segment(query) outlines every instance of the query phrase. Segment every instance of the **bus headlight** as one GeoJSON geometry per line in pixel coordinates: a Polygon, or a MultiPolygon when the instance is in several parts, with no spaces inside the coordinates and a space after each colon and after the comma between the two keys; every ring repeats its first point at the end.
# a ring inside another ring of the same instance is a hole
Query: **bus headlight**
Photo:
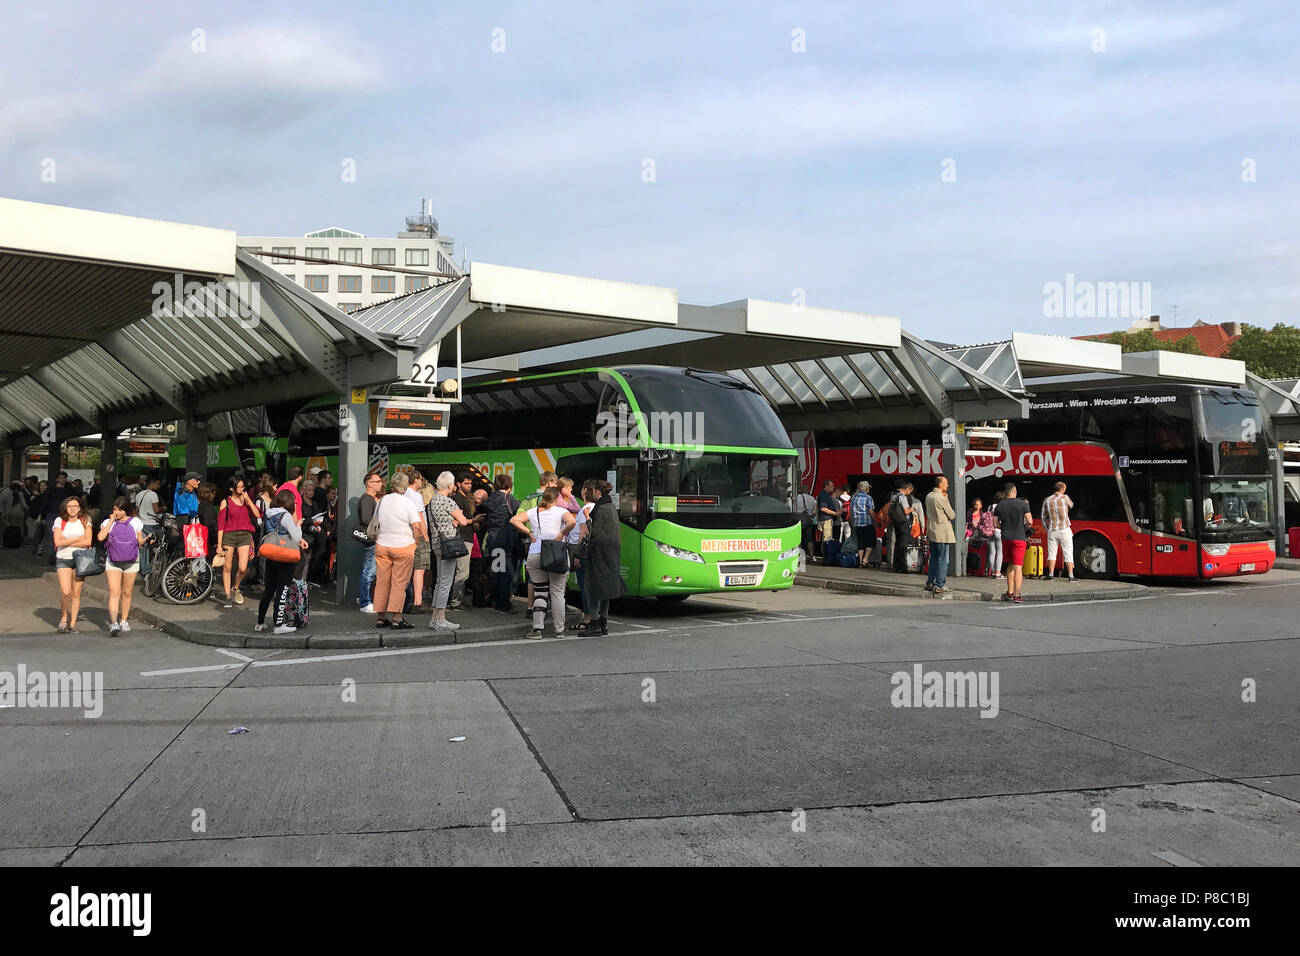
{"type": "Polygon", "coordinates": [[[658,542],[658,547],[661,553],[667,556],[701,563],[705,563],[702,555],[685,549],[678,548],[662,542],[658,542]]]}
{"type": "Polygon", "coordinates": [[[1220,557],[1228,554],[1230,545],[1211,545],[1207,544],[1202,546],[1206,553],[1213,556],[1220,557]]]}
{"type": "Polygon", "coordinates": [[[781,553],[778,560],[785,560],[797,557],[802,550],[802,547],[794,547],[781,553]]]}
{"type": "Polygon", "coordinates": [[[1276,545],[1275,541],[1270,540],[1265,543],[1270,551],[1275,552],[1276,550],[1276,545]]]}

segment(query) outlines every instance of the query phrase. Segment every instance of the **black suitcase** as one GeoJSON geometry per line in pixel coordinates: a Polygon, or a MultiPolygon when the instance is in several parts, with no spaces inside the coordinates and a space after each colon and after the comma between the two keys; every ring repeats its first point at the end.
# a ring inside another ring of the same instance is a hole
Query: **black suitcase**
{"type": "Polygon", "coordinates": [[[3,546],[7,549],[15,549],[20,547],[22,543],[23,533],[23,529],[19,527],[7,526],[3,532],[3,546]]]}

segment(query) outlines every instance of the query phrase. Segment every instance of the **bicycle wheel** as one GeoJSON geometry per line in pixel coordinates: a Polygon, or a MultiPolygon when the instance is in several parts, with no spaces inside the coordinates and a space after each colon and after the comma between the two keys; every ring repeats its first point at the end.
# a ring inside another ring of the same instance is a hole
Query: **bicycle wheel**
{"type": "Polygon", "coordinates": [[[155,597],[158,593],[161,585],[162,573],[165,569],[165,562],[160,552],[155,550],[150,553],[151,563],[149,572],[143,575],[141,584],[143,596],[150,597],[155,597]]]}
{"type": "Polygon", "coordinates": [[[163,593],[173,604],[184,605],[198,603],[207,597],[213,586],[215,576],[211,567],[204,558],[178,558],[167,565],[162,582],[163,593]]]}

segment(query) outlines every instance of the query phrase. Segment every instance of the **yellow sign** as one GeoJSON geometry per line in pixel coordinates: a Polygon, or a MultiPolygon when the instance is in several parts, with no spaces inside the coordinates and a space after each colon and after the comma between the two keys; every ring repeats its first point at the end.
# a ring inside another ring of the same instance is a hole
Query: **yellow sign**
{"type": "Polygon", "coordinates": [[[352,388],[351,402],[352,404],[361,405],[367,403],[367,390],[364,388],[352,388]]]}

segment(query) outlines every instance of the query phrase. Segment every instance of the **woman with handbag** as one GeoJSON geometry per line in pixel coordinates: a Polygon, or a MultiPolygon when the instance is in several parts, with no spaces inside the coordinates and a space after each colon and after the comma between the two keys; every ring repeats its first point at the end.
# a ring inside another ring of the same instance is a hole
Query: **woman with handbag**
{"type": "Polygon", "coordinates": [[[245,603],[240,588],[244,577],[247,572],[254,534],[261,519],[254,497],[246,490],[244,480],[236,474],[227,481],[227,496],[220,504],[217,516],[216,541],[216,557],[213,563],[221,566],[226,608],[245,603]]]}
{"type": "Polygon", "coordinates": [[[434,588],[432,628],[437,629],[458,630],[460,625],[447,620],[446,613],[459,558],[469,553],[469,548],[457,530],[472,524],[452,496],[455,490],[455,480],[452,472],[444,471],[437,476],[434,493],[427,506],[429,521],[429,536],[433,557],[436,561],[437,576],[434,588]]]}
{"type": "Polygon", "coordinates": [[[609,482],[597,479],[592,482],[595,501],[588,520],[589,535],[592,542],[590,555],[587,560],[585,577],[588,603],[593,617],[599,624],[601,635],[608,634],[608,613],[610,601],[621,596],[626,590],[620,572],[621,534],[619,517],[610,495],[613,487],[609,482]]]}
{"type": "Polygon", "coordinates": [[[424,516],[420,508],[406,495],[409,485],[408,475],[399,471],[390,478],[390,489],[376,507],[373,522],[376,528],[375,549],[376,574],[373,601],[378,618],[376,628],[411,629],[415,626],[402,617],[407,586],[411,579],[417,540],[424,532],[424,516]]]}
{"type": "Polygon", "coordinates": [[[52,523],[56,571],[60,589],[61,603],[61,619],[56,631],[60,633],[79,633],[76,625],[80,607],[83,578],[76,573],[76,551],[90,548],[92,540],[92,527],[85,513],[85,506],[81,497],[73,495],[64,499],[57,516],[52,523]]]}
{"type": "Polygon", "coordinates": [[[108,608],[110,623],[110,637],[131,631],[128,621],[135,578],[140,568],[139,555],[145,539],[143,522],[132,514],[133,508],[129,498],[121,496],[114,501],[111,513],[100,525],[98,540],[106,545],[105,577],[109,588],[108,608]]]}
{"type": "Polygon", "coordinates": [[[526,518],[517,514],[510,521],[521,532],[529,534],[531,539],[526,559],[528,577],[533,586],[533,627],[527,637],[536,640],[544,635],[545,615],[549,605],[556,637],[563,638],[565,629],[565,590],[568,574],[568,552],[565,539],[576,523],[574,516],[557,503],[560,491],[552,485],[544,490],[535,507],[526,512],[526,518]],[[563,569],[560,570],[560,555],[563,555],[563,569]]]}
{"type": "MultiPolygon", "coordinates": [[[[265,566],[263,590],[260,600],[256,632],[266,631],[266,616],[269,608],[274,608],[275,634],[287,634],[295,632],[297,628],[285,622],[285,594],[293,578],[296,562],[289,560],[278,560],[268,554],[265,566]]],[[[261,548],[268,553],[273,548],[297,546],[301,551],[302,539],[300,524],[296,516],[296,499],[288,489],[276,493],[273,507],[269,508],[264,519],[266,534],[261,548]]]]}

